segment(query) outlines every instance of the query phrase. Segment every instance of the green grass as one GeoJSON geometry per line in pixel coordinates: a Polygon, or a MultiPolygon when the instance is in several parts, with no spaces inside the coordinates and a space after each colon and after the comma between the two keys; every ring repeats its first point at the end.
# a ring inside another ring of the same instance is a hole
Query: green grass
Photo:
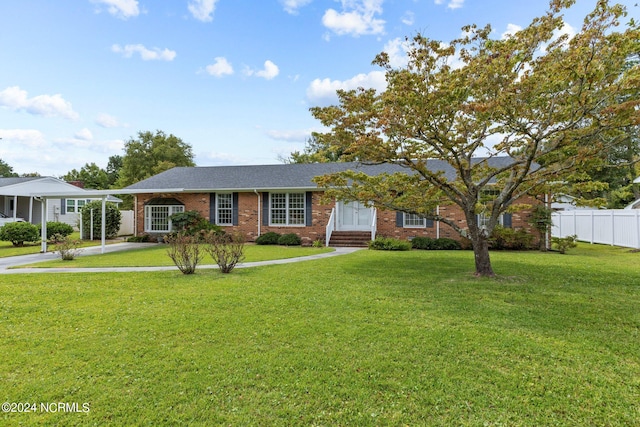
{"type": "Polygon", "coordinates": [[[73,402],[90,404],[89,413],[1,413],[1,425],[119,425],[394,426],[401,425],[482,426],[640,426],[640,254],[625,249],[582,245],[566,254],[492,252],[497,279],[474,279],[471,251],[439,252],[388,252],[362,251],[339,257],[294,264],[236,270],[228,276],[209,269],[187,277],[178,272],[122,274],[115,273],[0,276],[0,400],[11,402],[73,402]]]}
{"type": "MultiPolygon", "coordinates": [[[[4,241],[0,241],[0,258],[7,257],[41,253],[41,243],[35,243],[25,242],[23,247],[14,247],[11,242],[4,241]]],[[[94,241],[86,240],[81,243],[80,247],[96,246],[101,244],[100,240],[94,241]]],[[[79,239],[79,232],[75,232],[69,237],[72,239],[79,239]]],[[[107,242],[107,244],[116,243],[121,243],[123,240],[112,240],[107,242]]],[[[48,250],[52,250],[53,245],[48,243],[48,250]]]]}
{"type": "MultiPolygon", "coordinates": [[[[146,248],[86,256],[81,256],[70,261],[64,261],[60,259],[20,266],[19,268],[32,267],[40,268],[67,267],[91,268],[96,267],[129,267],[152,266],[170,266],[175,265],[167,254],[167,245],[154,245],[146,248]]],[[[251,262],[307,256],[334,251],[332,248],[316,248],[296,246],[264,246],[247,244],[245,248],[245,262],[251,262]]],[[[203,250],[204,255],[201,264],[215,264],[210,256],[203,250]]]]}

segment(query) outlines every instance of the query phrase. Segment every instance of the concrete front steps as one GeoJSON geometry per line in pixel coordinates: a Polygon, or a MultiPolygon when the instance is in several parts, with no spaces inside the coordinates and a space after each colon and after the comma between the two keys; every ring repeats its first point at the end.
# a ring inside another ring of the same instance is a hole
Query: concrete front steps
{"type": "Polygon", "coordinates": [[[329,242],[329,246],[336,247],[367,247],[368,243],[371,239],[371,232],[363,231],[333,231],[329,242]]]}

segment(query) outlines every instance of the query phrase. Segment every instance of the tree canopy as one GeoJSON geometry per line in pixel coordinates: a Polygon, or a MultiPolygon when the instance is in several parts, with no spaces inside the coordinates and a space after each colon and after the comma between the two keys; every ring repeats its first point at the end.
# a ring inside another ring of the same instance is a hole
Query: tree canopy
{"type": "Polygon", "coordinates": [[[166,135],[163,131],[158,130],[154,133],[147,131],[139,131],[136,139],[131,139],[125,143],[125,154],[122,159],[122,166],[119,171],[118,185],[124,187],[174,167],[181,166],[194,166],[192,147],[172,134],[166,135]]]}
{"type": "Polygon", "coordinates": [[[442,221],[473,243],[477,275],[494,275],[489,256],[488,239],[503,213],[516,209],[515,201],[526,194],[541,194],[568,184],[592,191],[602,185],[589,176],[576,177],[601,162],[603,153],[618,149],[626,139],[624,130],[639,124],[638,93],[640,70],[637,64],[628,68],[629,58],[640,51],[640,31],[632,19],[621,29],[626,13],[624,7],[601,0],[585,19],[582,29],[574,35],[559,35],[563,26],[562,11],[573,4],[573,0],[552,0],[546,14],[533,20],[529,26],[503,39],[492,39],[491,27],[465,26],[462,38],[445,43],[418,34],[407,40],[409,46],[407,66],[394,68],[386,53],[379,54],[373,62],[386,70],[387,89],[380,94],[370,88],[338,92],[339,105],[312,108],[311,113],[331,131],[314,135],[320,144],[343,154],[342,159],[378,163],[393,162],[405,167],[409,173],[370,177],[354,171],[319,177],[316,182],[336,198],[366,201],[378,207],[407,212],[442,221]],[[466,223],[458,223],[437,215],[436,205],[455,204],[464,212],[466,223]],[[456,179],[450,180],[428,168],[429,159],[443,160],[456,170],[456,179]],[[507,165],[493,166],[489,158],[507,155],[511,160],[507,165]],[[477,216],[481,211],[489,220],[479,222],[477,216]]]}

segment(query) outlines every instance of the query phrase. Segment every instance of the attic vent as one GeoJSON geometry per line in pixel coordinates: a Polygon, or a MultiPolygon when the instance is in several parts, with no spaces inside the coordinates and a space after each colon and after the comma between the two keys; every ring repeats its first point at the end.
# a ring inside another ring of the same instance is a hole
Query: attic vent
{"type": "Polygon", "coordinates": [[[174,198],[153,198],[146,202],[145,201],[145,206],[158,205],[166,206],[173,205],[184,205],[184,203],[183,203],[178,200],[174,198]]]}

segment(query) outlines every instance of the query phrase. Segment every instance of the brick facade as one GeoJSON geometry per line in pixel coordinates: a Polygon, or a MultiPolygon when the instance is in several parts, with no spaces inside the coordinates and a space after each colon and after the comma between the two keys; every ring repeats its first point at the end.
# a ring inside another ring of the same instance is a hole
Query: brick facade
{"type": "MultiPolygon", "coordinates": [[[[323,204],[321,200],[323,193],[316,191],[311,194],[312,218],[310,226],[281,226],[263,225],[262,211],[263,195],[252,192],[238,192],[238,225],[222,227],[229,232],[238,231],[244,234],[248,241],[254,241],[259,235],[272,231],[282,234],[289,233],[294,233],[300,236],[304,245],[309,245],[316,240],[324,241],[326,229],[334,203],[323,204]]],[[[432,227],[396,227],[396,212],[377,210],[377,235],[406,239],[418,236],[433,237],[446,237],[460,240],[460,236],[449,225],[435,222],[432,227]]],[[[169,194],[140,194],[136,196],[136,234],[162,235],[164,233],[145,233],[144,226],[144,206],[150,200],[156,198],[173,198],[184,204],[186,210],[197,210],[205,218],[210,219],[210,207],[211,193],[173,193],[169,194]]],[[[455,205],[439,207],[440,215],[455,219],[463,229],[466,225],[466,220],[461,210],[455,205]]],[[[527,222],[530,215],[529,210],[512,213],[512,228],[525,228],[530,232],[536,233],[527,222]]],[[[518,202],[532,205],[537,203],[534,198],[526,198],[518,202]]]]}

